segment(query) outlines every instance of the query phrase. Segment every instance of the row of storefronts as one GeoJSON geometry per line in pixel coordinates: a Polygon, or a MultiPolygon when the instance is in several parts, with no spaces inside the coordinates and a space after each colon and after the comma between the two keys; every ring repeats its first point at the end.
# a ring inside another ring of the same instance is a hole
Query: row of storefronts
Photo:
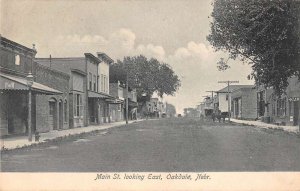
{"type": "Polygon", "coordinates": [[[278,124],[283,125],[299,125],[300,101],[300,83],[297,77],[293,77],[288,80],[289,84],[287,88],[285,93],[279,97],[274,95],[274,90],[271,88],[268,89],[261,87],[258,88],[257,99],[257,106],[258,110],[257,114],[259,118],[260,118],[265,122],[278,124]]]}
{"type": "MultiPolygon", "coordinates": [[[[36,52],[35,47],[29,48],[1,36],[1,56],[0,89],[1,93],[0,110],[0,129],[1,136],[25,134],[39,132],[47,132],[53,130],[60,130],[91,125],[95,125],[124,120],[124,115],[125,103],[124,94],[121,96],[110,92],[110,88],[114,89],[115,87],[109,83],[109,67],[114,62],[109,56],[104,53],[98,52],[95,57],[92,53],[85,53],[82,57],[54,58],[35,58],[36,52]]],[[[133,115],[137,108],[136,92],[130,89],[129,94],[130,111],[133,115]]],[[[123,87],[119,83],[119,89],[123,87]]]]}
{"type": "Polygon", "coordinates": [[[228,106],[229,108],[231,118],[253,120],[260,120],[267,123],[272,123],[280,125],[285,125],[294,126],[299,125],[300,101],[300,82],[297,77],[292,77],[288,79],[289,84],[284,94],[277,96],[272,88],[265,88],[264,86],[244,85],[229,85],[229,95],[228,92],[228,86],[216,92],[215,97],[214,95],[212,100],[209,96],[209,98],[205,98],[203,102],[198,106],[199,115],[208,116],[215,112],[219,111],[225,115],[228,115],[228,106]]]}

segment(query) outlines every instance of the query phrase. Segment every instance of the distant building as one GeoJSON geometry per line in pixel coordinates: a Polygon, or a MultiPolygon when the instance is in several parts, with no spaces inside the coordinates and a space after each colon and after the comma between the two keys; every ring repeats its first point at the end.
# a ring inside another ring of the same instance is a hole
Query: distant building
{"type": "Polygon", "coordinates": [[[206,97],[200,104],[198,108],[200,116],[203,116],[204,117],[212,115],[212,114],[214,111],[214,106],[213,99],[210,97],[206,97]]]}
{"type": "Polygon", "coordinates": [[[257,99],[256,94],[256,90],[255,85],[247,87],[243,87],[233,90],[231,94],[232,101],[231,103],[232,113],[232,117],[238,119],[256,119],[257,117],[257,108],[256,101],[257,99]]]}
{"type": "Polygon", "coordinates": [[[151,117],[156,117],[160,118],[164,115],[166,115],[167,110],[166,110],[167,108],[166,103],[162,101],[159,100],[159,98],[151,98],[149,99],[151,100],[146,102],[146,107],[148,112],[151,117]]]}
{"type": "MultiPolygon", "coordinates": [[[[138,104],[137,99],[137,94],[136,89],[134,89],[130,87],[128,89],[128,106],[129,116],[128,116],[130,120],[136,119],[138,114],[137,111],[138,104]]],[[[126,98],[127,96],[127,92],[126,90],[122,91],[124,92],[124,97],[126,98]]],[[[126,101],[126,99],[124,100],[126,101]]],[[[126,102],[124,103],[126,104],[126,102]]]]}
{"type": "Polygon", "coordinates": [[[111,116],[111,121],[114,122],[121,121],[125,119],[125,104],[124,91],[126,91],[125,86],[124,84],[120,83],[120,81],[116,82],[118,83],[109,83],[110,89],[110,95],[114,97],[114,99],[109,100],[111,116]]]}
{"type": "Polygon", "coordinates": [[[223,88],[216,92],[217,94],[217,98],[215,99],[215,103],[214,105],[215,109],[219,109],[222,113],[228,113],[228,106],[230,111],[231,117],[233,113],[232,104],[231,93],[235,90],[242,88],[246,88],[253,87],[252,85],[230,85],[229,88],[229,95],[228,92],[228,87],[223,88]],[[229,107],[228,104],[228,98],[229,100],[229,107]]]}

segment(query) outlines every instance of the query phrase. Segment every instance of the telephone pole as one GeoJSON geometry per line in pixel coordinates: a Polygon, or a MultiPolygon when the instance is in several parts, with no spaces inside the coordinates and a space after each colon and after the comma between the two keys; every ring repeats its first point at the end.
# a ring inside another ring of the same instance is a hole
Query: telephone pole
{"type": "Polygon", "coordinates": [[[129,111],[127,110],[129,110],[129,106],[127,105],[129,105],[128,100],[129,102],[129,95],[127,94],[129,94],[128,79],[128,64],[126,64],[126,107],[125,105],[126,109],[126,124],[128,124],[128,115],[129,111]]]}
{"type": "Polygon", "coordinates": [[[229,89],[230,84],[235,83],[239,83],[239,81],[218,81],[218,83],[227,83],[227,96],[228,100],[227,98],[228,102],[228,120],[230,123],[230,117],[231,113],[230,108],[230,98],[229,100],[230,87],[229,89]]]}
{"type": "Polygon", "coordinates": [[[216,91],[205,91],[207,92],[211,92],[212,93],[211,97],[212,95],[212,100],[213,98],[214,93],[216,93],[216,91]]]}

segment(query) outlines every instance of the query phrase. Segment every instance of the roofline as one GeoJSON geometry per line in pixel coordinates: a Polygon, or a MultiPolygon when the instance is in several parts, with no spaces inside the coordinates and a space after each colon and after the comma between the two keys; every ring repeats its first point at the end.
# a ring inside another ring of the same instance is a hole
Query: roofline
{"type": "Polygon", "coordinates": [[[97,52],[97,54],[96,52],[97,56],[103,58],[109,62],[109,64],[111,64],[115,61],[106,54],[102,52],[97,52]]]}
{"type": "Polygon", "coordinates": [[[95,56],[91,53],[85,53],[83,54],[87,57],[93,58],[92,59],[98,63],[102,62],[101,61],[98,57],[95,56]]]}
{"type": "MultiPolygon", "coordinates": [[[[51,57],[51,60],[68,60],[83,59],[84,61],[85,57],[51,57]]],[[[50,58],[49,57],[45,58],[46,57],[42,58],[34,58],[34,60],[50,60],[50,58]]]]}
{"type": "Polygon", "coordinates": [[[4,37],[0,34],[1,45],[3,43],[5,43],[12,46],[20,48],[22,50],[30,52],[34,55],[38,52],[34,49],[32,49],[18,43],[8,39],[4,37]]]}
{"type": "Polygon", "coordinates": [[[251,85],[248,87],[243,87],[236,89],[231,92],[233,92],[244,89],[256,89],[256,86],[255,85],[251,85]]]}
{"type": "Polygon", "coordinates": [[[70,75],[68,73],[62,72],[56,69],[52,68],[48,66],[46,66],[37,62],[34,62],[41,67],[49,70],[53,72],[55,72],[66,77],[70,78],[70,75]]]}
{"type": "MultiPolygon", "coordinates": [[[[251,87],[252,88],[256,86],[254,85],[229,85],[232,87],[242,86],[236,89],[232,90],[228,91],[230,92],[235,91],[242,88],[250,88],[251,87]]],[[[227,93],[227,89],[226,91],[220,91],[222,90],[228,87],[229,86],[227,86],[215,92],[218,93],[227,93]]]]}

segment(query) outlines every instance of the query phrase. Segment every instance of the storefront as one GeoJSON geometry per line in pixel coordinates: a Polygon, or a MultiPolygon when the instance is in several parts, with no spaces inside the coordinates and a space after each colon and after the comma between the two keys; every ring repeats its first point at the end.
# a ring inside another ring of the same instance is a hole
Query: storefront
{"type": "Polygon", "coordinates": [[[36,129],[36,95],[52,95],[59,94],[63,93],[59,91],[39,83],[29,80],[24,77],[10,75],[8,74],[0,73],[0,89],[1,93],[0,106],[1,136],[10,135],[24,134],[28,133],[29,127],[29,123],[33,133],[36,129]]]}

